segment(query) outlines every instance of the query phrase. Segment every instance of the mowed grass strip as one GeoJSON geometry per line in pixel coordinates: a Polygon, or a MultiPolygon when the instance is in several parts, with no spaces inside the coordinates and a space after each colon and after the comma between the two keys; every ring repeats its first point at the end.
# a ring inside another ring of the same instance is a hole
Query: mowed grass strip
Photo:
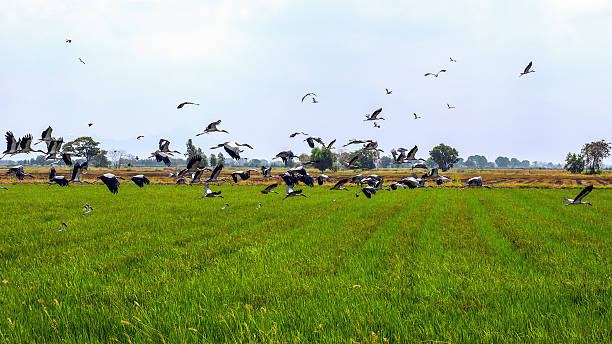
{"type": "Polygon", "coordinates": [[[8,282],[0,286],[0,338],[14,342],[271,342],[403,342],[426,341],[466,342],[581,341],[605,342],[610,336],[610,235],[604,226],[611,196],[601,191],[588,196],[595,205],[586,212],[575,207],[550,206],[563,190],[456,190],[435,189],[380,191],[370,200],[352,191],[328,191],[324,188],[303,188],[307,198],[291,198],[281,202],[281,195],[259,195],[260,187],[213,186],[227,198],[198,200],[202,187],[152,186],[142,189],[122,184],[119,195],[111,195],[103,186],[62,188],[21,185],[0,197],[0,209],[10,210],[0,218],[0,279],[8,282]],[[80,215],[85,201],[95,206],[92,217],[80,215]],[[61,220],[70,224],[67,232],[57,233],[61,220]],[[574,230],[572,219],[582,220],[574,230]]]}

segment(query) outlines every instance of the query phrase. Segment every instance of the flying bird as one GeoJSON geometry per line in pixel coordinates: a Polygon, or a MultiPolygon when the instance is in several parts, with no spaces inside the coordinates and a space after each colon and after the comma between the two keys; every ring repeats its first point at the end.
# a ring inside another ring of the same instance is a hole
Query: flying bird
{"type": "Polygon", "coordinates": [[[334,144],[336,141],[336,139],[332,140],[327,146],[326,149],[330,150],[332,149],[334,144]]]}
{"type": "Polygon", "coordinates": [[[314,93],[310,92],[308,93],[307,93],[302,97],[301,102],[303,103],[306,98],[310,96],[311,97],[313,98],[311,99],[316,99],[314,98],[318,96],[314,93]]]}
{"type": "Polygon", "coordinates": [[[0,186],[0,189],[8,190],[6,187],[2,186],[0,186]]]}
{"type": "Polygon", "coordinates": [[[442,69],[437,72],[438,73],[433,73],[429,72],[423,75],[426,77],[429,76],[434,76],[436,78],[438,77],[440,73],[448,72],[447,71],[446,69],[442,69]]]}
{"type": "Polygon", "coordinates": [[[157,151],[151,154],[150,158],[155,157],[156,161],[159,162],[163,162],[167,167],[171,166],[171,162],[168,154],[165,153],[158,150],[157,151]]]}
{"type": "Polygon", "coordinates": [[[204,131],[201,133],[195,135],[197,136],[201,136],[199,135],[207,134],[213,132],[222,132],[230,134],[229,133],[229,132],[225,130],[221,130],[216,127],[221,123],[221,120],[218,120],[209,124],[208,124],[204,131]]]}
{"type": "Polygon", "coordinates": [[[66,38],[65,43],[69,44],[67,43],[72,43],[72,40],[71,39],[67,39],[66,38]]]}
{"type": "Polygon", "coordinates": [[[291,150],[286,150],[288,151],[281,151],[272,159],[281,158],[284,164],[287,164],[287,162],[292,160],[293,158],[297,158],[291,150]]]}
{"type": "Polygon", "coordinates": [[[317,176],[317,181],[318,185],[322,185],[325,182],[332,182],[331,178],[327,175],[323,174],[319,174],[321,175],[317,176]]]}
{"type": "Polygon", "coordinates": [[[41,135],[41,139],[37,141],[37,142],[33,144],[36,145],[39,143],[44,142],[50,142],[52,138],[51,133],[52,135],[52,129],[49,125],[49,127],[43,131],[41,135]]]}
{"type": "Polygon", "coordinates": [[[137,140],[139,140],[144,137],[143,135],[139,135],[138,137],[137,135],[137,140]]]}
{"type": "Polygon", "coordinates": [[[214,198],[216,197],[225,198],[221,195],[221,191],[214,192],[207,186],[206,185],[204,189],[204,193],[201,197],[200,195],[200,199],[203,198],[214,198]]]}
{"type": "Polygon", "coordinates": [[[373,123],[375,128],[380,128],[382,127],[375,122],[373,123]]]}
{"type": "Polygon", "coordinates": [[[316,104],[319,103],[317,99],[314,97],[312,99],[312,103],[316,104]]]}
{"type": "Polygon", "coordinates": [[[32,179],[36,178],[32,175],[27,173],[24,173],[24,170],[22,165],[16,165],[18,166],[11,167],[7,170],[6,174],[15,174],[16,178],[19,180],[23,180],[25,176],[32,178],[32,179]]]}
{"type": "Polygon", "coordinates": [[[388,89],[387,87],[385,90],[387,95],[393,94],[392,93],[393,91],[388,89]]]}
{"type": "Polygon", "coordinates": [[[248,180],[250,177],[250,173],[253,172],[259,172],[258,170],[254,169],[249,169],[245,172],[246,171],[236,171],[231,173],[231,176],[234,182],[234,183],[238,183],[238,177],[243,180],[248,180]]]}
{"type": "Polygon", "coordinates": [[[177,107],[177,109],[181,109],[182,108],[186,105],[194,105],[199,106],[200,104],[192,102],[182,102],[184,103],[180,103],[177,107]]]}
{"type": "Polygon", "coordinates": [[[88,166],[88,162],[86,161],[82,163],[75,163],[72,170],[70,182],[77,182],[89,184],[89,182],[83,181],[80,180],[80,177],[84,170],[87,170],[88,166]]]}
{"type": "Polygon", "coordinates": [[[564,200],[568,203],[563,206],[582,204],[591,205],[593,205],[591,203],[587,202],[583,202],[582,199],[590,193],[593,189],[593,185],[589,185],[582,190],[575,199],[570,199],[564,196],[564,200]]]}
{"type": "Polygon", "coordinates": [[[455,106],[451,106],[451,105],[447,103],[448,104],[446,104],[448,109],[455,109],[455,106]]]}
{"type": "Polygon", "coordinates": [[[348,190],[348,189],[341,187],[345,184],[351,180],[349,178],[346,178],[339,180],[334,186],[329,189],[330,190],[348,190]]]}
{"type": "Polygon", "coordinates": [[[93,123],[88,123],[88,127],[94,126],[93,125],[93,123]]]}
{"type": "Polygon", "coordinates": [[[263,190],[259,192],[263,193],[261,194],[278,193],[272,189],[274,189],[279,185],[276,183],[273,184],[269,185],[263,190]]]}
{"type": "Polygon", "coordinates": [[[371,121],[380,120],[384,120],[386,119],[381,117],[377,117],[382,111],[382,107],[373,112],[372,114],[368,115],[367,114],[365,115],[366,119],[363,121],[371,121]]]}
{"type": "Polygon", "coordinates": [[[135,184],[141,188],[145,186],[143,185],[148,185],[150,184],[150,180],[145,176],[141,174],[140,174],[132,177],[131,179],[135,184]]]}
{"type": "Polygon", "coordinates": [[[457,60],[456,60],[451,57],[450,58],[450,62],[457,62],[457,60]]]}
{"type": "Polygon", "coordinates": [[[308,135],[307,133],[303,132],[295,132],[289,135],[291,136],[288,137],[293,138],[296,136],[301,134],[304,135],[308,135]]]}
{"type": "Polygon", "coordinates": [[[179,172],[177,176],[179,177],[183,177],[184,176],[188,173],[192,173],[196,172],[202,159],[201,155],[197,155],[190,158],[185,169],[183,169],[179,172]]]}
{"type": "Polygon", "coordinates": [[[421,118],[423,117],[419,116],[415,113],[413,113],[414,118],[415,120],[421,118]]]}
{"type": "Polygon", "coordinates": [[[360,167],[358,166],[353,164],[358,160],[359,156],[359,154],[357,154],[349,160],[348,164],[346,164],[347,168],[352,169],[356,169],[360,167]]]}
{"type": "Polygon", "coordinates": [[[170,141],[165,139],[160,139],[159,144],[159,151],[166,153],[170,155],[173,155],[173,153],[177,153],[180,154],[180,152],[175,150],[176,151],[170,151],[169,147],[170,141]]]}
{"type": "Polygon", "coordinates": [[[366,140],[351,139],[348,143],[342,146],[343,147],[345,147],[354,144],[366,144],[370,142],[372,142],[372,140],[366,140]]]}
{"type": "Polygon", "coordinates": [[[527,75],[527,74],[535,72],[535,70],[532,70],[532,61],[530,61],[528,65],[525,67],[524,71],[520,73],[519,77],[524,76],[522,75],[527,75]]]}
{"type": "Polygon", "coordinates": [[[272,177],[271,172],[272,167],[268,167],[262,166],[261,169],[262,177],[265,178],[270,178],[272,177]]]}
{"type": "Polygon", "coordinates": [[[105,184],[111,193],[116,194],[118,193],[118,189],[120,185],[120,183],[118,179],[124,179],[123,177],[117,176],[111,173],[107,173],[97,177],[99,179],[105,184]]]}
{"type": "Polygon", "coordinates": [[[310,148],[314,148],[315,146],[315,142],[319,143],[320,144],[324,147],[325,147],[325,144],[322,139],[318,137],[313,137],[311,136],[307,138],[303,141],[306,141],[310,147],[310,148]]]}
{"type": "Polygon", "coordinates": [[[293,190],[293,188],[291,186],[287,185],[286,190],[286,194],[284,195],[285,197],[281,200],[284,200],[289,197],[295,197],[299,196],[308,197],[302,193],[302,190],[293,190]]]}
{"type": "Polygon", "coordinates": [[[6,156],[7,155],[14,155],[18,153],[18,149],[19,145],[17,140],[14,135],[11,131],[7,131],[5,135],[7,146],[6,150],[2,153],[4,154],[0,159],[0,160],[6,156]]]}
{"type": "Polygon", "coordinates": [[[55,168],[51,167],[49,173],[49,184],[56,184],[62,187],[70,185],[69,184],[68,178],[67,180],[65,176],[58,176],[57,177],[55,168]]]}
{"type": "Polygon", "coordinates": [[[223,147],[224,149],[233,159],[238,160],[240,159],[240,153],[244,151],[238,147],[245,146],[251,149],[253,149],[253,147],[248,144],[241,144],[234,141],[229,141],[231,142],[225,142],[218,145],[210,148],[211,150],[223,147]]]}
{"type": "Polygon", "coordinates": [[[78,60],[83,64],[84,64],[86,63],[82,60],[83,59],[79,57],[78,60]]]}

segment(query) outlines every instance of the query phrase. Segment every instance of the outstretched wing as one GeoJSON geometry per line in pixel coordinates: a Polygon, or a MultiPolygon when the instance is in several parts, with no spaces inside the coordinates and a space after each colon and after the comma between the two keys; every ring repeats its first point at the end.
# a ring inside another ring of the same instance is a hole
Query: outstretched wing
{"type": "Polygon", "coordinates": [[[581,202],[581,200],[593,190],[593,185],[589,185],[582,190],[575,199],[574,202],[581,202]]]}
{"type": "Polygon", "coordinates": [[[532,61],[530,61],[528,65],[525,68],[523,73],[525,74],[529,72],[532,66],[532,61]]]}

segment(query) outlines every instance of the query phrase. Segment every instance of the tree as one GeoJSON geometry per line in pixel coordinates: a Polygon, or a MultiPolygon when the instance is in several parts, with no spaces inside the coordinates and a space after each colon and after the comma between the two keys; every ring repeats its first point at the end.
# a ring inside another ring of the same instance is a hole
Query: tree
{"type": "Polygon", "coordinates": [[[322,148],[316,147],[311,150],[311,155],[310,160],[316,160],[320,161],[316,163],[313,166],[322,172],[327,169],[331,169],[333,165],[334,160],[334,156],[332,152],[326,148],[322,148]]]}
{"type": "Polygon", "coordinates": [[[611,145],[603,140],[599,141],[588,143],[583,146],[581,153],[585,160],[586,165],[590,165],[590,174],[595,174],[597,169],[599,169],[602,160],[611,155],[610,154],[611,145]]]}
{"type": "Polygon", "coordinates": [[[210,165],[212,166],[216,166],[217,164],[217,162],[216,157],[214,153],[211,153],[210,158],[210,165]]]}
{"type": "Polygon", "coordinates": [[[379,167],[382,168],[387,168],[392,165],[394,161],[391,157],[385,156],[384,156],[380,159],[379,163],[379,167]]]}
{"type": "Polygon", "coordinates": [[[121,161],[124,156],[126,153],[126,151],[124,150],[111,150],[110,153],[111,161],[113,162],[114,168],[120,168],[121,166],[121,161]]]}
{"type": "Polygon", "coordinates": [[[509,167],[510,163],[510,158],[500,156],[496,158],[495,163],[499,168],[505,168],[509,167]]]}
{"type": "Polygon", "coordinates": [[[219,152],[221,153],[218,153],[217,158],[218,164],[225,165],[225,158],[223,154],[223,153],[219,152]]]}
{"type": "Polygon", "coordinates": [[[355,156],[358,155],[358,158],[354,165],[362,169],[373,169],[376,167],[374,162],[378,156],[378,151],[372,150],[367,150],[363,148],[350,154],[349,157],[350,158],[343,160],[347,162],[355,156]]]}
{"type": "Polygon", "coordinates": [[[584,170],[585,164],[585,162],[583,156],[579,154],[576,154],[568,153],[565,160],[566,162],[564,169],[569,171],[572,173],[580,173],[584,170]]]}
{"type": "Polygon", "coordinates": [[[458,153],[456,149],[441,143],[434,147],[429,153],[431,158],[439,167],[442,171],[446,171],[452,167],[458,160],[458,153]]]}
{"type": "Polygon", "coordinates": [[[308,161],[310,157],[307,154],[303,153],[298,156],[299,161],[302,163],[302,164],[308,161]]]}
{"type": "Polygon", "coordinates": [[[512,168],[520,168],[521,166],[521,161],[520,161],[516,158],[511,158],[510,160],[509,167],[512,168]]]}
{"type": "Polygon", "coordinates": [[[466,165],[471,168],[485,168],[487,165],[487,161],[486,157],[479,155],[475,155],[473,156],[469,156],[466,161],[466,165]]]}
{"type": "Polygon", "coordinates": [[[521,167],[524,168],[529,168],[530,166],[530,161],[528,160],[525,160],[521,161],[521,167]]]}
{"type": "Polygon", "coordinates": [[[100,153],[91,158],[90,162],[93,167],[104,167],[108,168],[111,164],[111,163],[105,154],[109,153],[105,150],[100,150],[100,153]]]}
{"type": "Polygon", "coordinates": [[[90,137],[80,137],[76,139],[68,142],[63,145],[63,151],[75,152],[75,155],[83,157],[88,161],[99,154],[103,151],[99,148],[99,142],[97,142],[90,137]]]}

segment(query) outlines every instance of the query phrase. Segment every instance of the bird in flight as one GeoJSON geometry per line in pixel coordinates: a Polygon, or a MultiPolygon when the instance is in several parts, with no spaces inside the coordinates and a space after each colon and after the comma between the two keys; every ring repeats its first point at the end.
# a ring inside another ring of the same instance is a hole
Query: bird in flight
{"type": "Polygon", "coordinates": [[[317,95],[315,93],[309,92],[307,93],[302,97],[301,102],[303,103],[306,98],[308,97],[312,97],[314,103],[315,97],[317,97],[317,95]]]}
{"type": "Polygon", "coordinates": [[[457,60],[456,60],[451,57],[450,58],[450,62],[457,62],[457,60]]]}
{"type": "Polygon", "coordinates": [[[308,135],[307,133],[303,132],[295,132],[289,135],[291,136],[288,137],[293,138],[296,136],[300,134],[304,135],[308,135]]]}
{"type": "Polygon", "coordinates": [[[88,123],[88,127],[94,126],[93,125],[93,123],[88,123]]]}
{"type": "Polygon", "coordinates": [[[365,117],[367,118],[363,121],[371,121],[380,120],[384,120],[386,119],[381,117],[377,117],[382,111],[382,107],[373,112],[372,114],[368,115],[366,113],[365,117]]]}
{"type": "Polygon", "coordinates": [[[448,104],[446,104],[448,109],[455,109],[455,106],[451,106],[451,105],[447,103],[448,104]]]}
{"type": "Polygon", "coordinates": [[[143,135],[139,135],[138,137],[137,135],[137,140],[139,140],[144,137],[143,135]]]}
{"type": "Polygon", "coordinates": [[[83,64],[84,64],[86,63],[82,60],[83,59],[79,57],[78,60],[83,64]]]}
{"type": "Polygon", "coordinates": [[[375,128],[381,128],[380,125],[379,125],[375,122],[373,123],[375,128]]]}
{"type": "Polygon", "coordinates": [[[388,89],[387,87],[385,90],[387,95],[393,94],[392,93],[393,91],[388,89]]]}
{"type": "Polygon", "coordinates": [[[569,202],[564,206],[573,205],[584,204],[589,205],[593,205],[588,202],[584,202],[581,200],[593,190],[593,185],[589,185],[581,191],[575,199],[570,199],[566,197],[563,199],[567,202],[569,202]]]}
{"type": "Polygon", "coordinates": [[[415,120],[421,118],[423,117],[419,116],[415,113],[413,113],[414,117],[415,120]]]}
{"type": "Polygon", "coordinates": [[[312,99],[312,103],[316,104],[319,103],[316,98],[313,97],[312,99]]]}
{"type": "Polygon", "coordinates": [[[182,102],[184,103],[180,103],[177,107],[177,109],[181,109],[182,108],[186,105],[194,105],[199,106],[200,104],[192,102],[182,102]]]}
{"type": "Polygon", "coordinates": [[[228,131],[218,129],[217,126],[218,125],[221,123],[221,120],[218,120],[209,124],[208,124],[204,131],[201,133],[195,135],[197,136],[201,136],[199,135],[207,134],[213,132],[221,132],[228,133],[228,131]]]}
{"type": "Polygon", "coordinates": [[[520,73],[519,77],[524,76],[522,75],[527,75],[527,74],[535,72],[535,70],[532,70],[532,61],[530,61],[528,65],[527,65],[522,73],[520,73]]]}
{"type": "Polygon", "coordinates": [[[433,73],[429,72],[423,75],[425,76],[426,76],[426,77],[431,75],[432,76],[436,77],[437,78],[441,72],[442,73],[443,73],[447,71],[446,69],[443,69],[437,72],[438,73],[433,73]]]}
{"type": "Polygon", "coordinates": [[[67,43],[72,43],[72,40],[71,39],[67,39],[66,38],[65,43],[69,44],[67,43]]]}

